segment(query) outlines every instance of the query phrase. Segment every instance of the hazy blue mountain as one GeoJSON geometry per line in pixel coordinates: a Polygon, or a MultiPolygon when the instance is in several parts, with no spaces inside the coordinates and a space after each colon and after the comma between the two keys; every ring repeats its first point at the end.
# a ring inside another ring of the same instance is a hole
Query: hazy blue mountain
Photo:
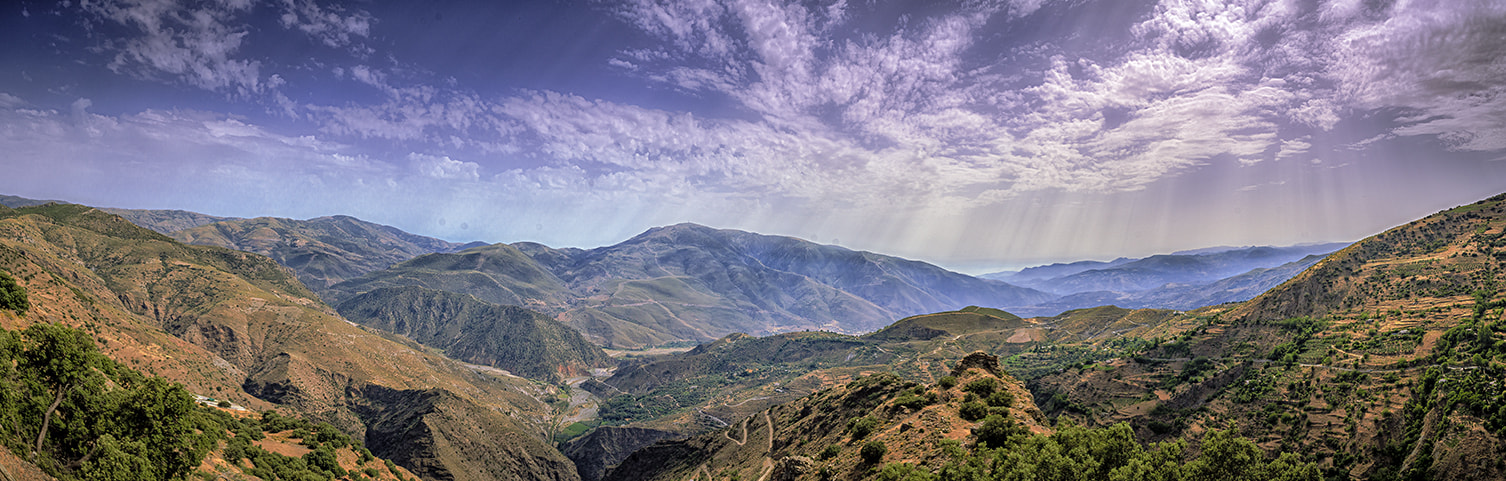
{"type": "Polygon", "coordinates": [[[1007,271],[984,274],[978,277],[997,280],[1019,284],[1019,283],[1037,281],[1062,277],[1090,270],[1110,268],[1138,260],[1130,258],[1121,257],[1114,260],[1105,262],[1088,260],[1068,263],[1060,263],[1031,267],[1016,271],[1007,271]]]}
{"type": "Polygon", "coordinates": [[[1191,284],[1169,283],[1153,289],[1134,292],[1120,292],[1105,290],[1074,293],[1040,305],[1011,308],[1012,312],[1025,316],[1051,316],[1068,310],[1110,305],[1126,308],[1157,308],[1187,310],[1210,305],[1246,301],[1282,283],[1323,259],[1325,255],[1315,254],[1272,268],[1259,268],[1212,282],[1191,284]]]}
{"type": "Polygon", "coordinates": [[[1017,275],[1008,277],[1012,283],[1062,295],[1069,295],[1094,291],[1139,292],[1158,288],[1167,284],[1208,284],[1253,270],[1277,267],[1313,254],[1324,254],[1338,250],[1347,244],[1333,243],[1284,247],[1248,247],[1214,251],[1210,253],[1157,255],[1047,278],[1022,278],[1017,275]]]}

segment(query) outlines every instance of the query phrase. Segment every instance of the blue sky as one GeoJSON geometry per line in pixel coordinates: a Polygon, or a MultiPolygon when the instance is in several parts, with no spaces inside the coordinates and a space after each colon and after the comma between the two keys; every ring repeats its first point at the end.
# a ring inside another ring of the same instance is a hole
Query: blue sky
{"type": "Polygon", "coordinates": [[[1506,3],[1486,1],[1075,1],[853,2],[705,1],[378,2],[137,0],[9,3],[0,11],[0,193],[128,208],[177,208],[219,215],[309,217],[342,213],[440,238],[590,247],[618,242],[652,226],[686,222],[786,235],[934,262],[970,273],[1061,260],[1137,256],[1198,247],[1354,240],[1427,214],[1506,190],[1506,3]]]}

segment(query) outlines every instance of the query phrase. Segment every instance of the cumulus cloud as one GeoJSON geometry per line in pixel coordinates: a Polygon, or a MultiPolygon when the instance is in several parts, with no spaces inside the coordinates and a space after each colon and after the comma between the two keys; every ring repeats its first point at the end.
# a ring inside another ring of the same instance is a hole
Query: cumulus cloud
{"type": "Polygon", "coordinates": [[[437,179],[464,180],[474,181],[479,179],[479,164],[472,162],[465,162],[452,159],[447,156],[438,156],[416,153],[410,153],[407,157],[417,171],[423,175],[437,179]]]}

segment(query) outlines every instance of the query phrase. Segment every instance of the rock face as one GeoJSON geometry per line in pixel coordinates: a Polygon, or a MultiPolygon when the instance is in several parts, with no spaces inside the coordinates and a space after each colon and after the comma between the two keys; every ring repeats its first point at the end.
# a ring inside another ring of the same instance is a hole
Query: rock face
{"type": "Polygon", "coordinates": [[[770,481],[795,481],[805,475],[815,471],[817,465],[815,461],[808,457],[795,455],[782,458],[776,462],[772,471],[769,477],[770,481]]]}
{"type": "Polygon", "coordinates": [[[969,369],[977,368],[987,372],[996,376],[1002,376],[999,366],[998,357],[981,351],[976,351],[969,354],[960,361],[953,369],[952,376],[962,377],[969,369]]]}
{"type": "Polygon", "coordinates": [[[587,481],[599,481],[609,469],[615,467],[635,451],[661,440],[678,437],[679,433],[661,430],[643,428],[604,426],[575,439],[570,440],[560,447],[562,453],[573,461],[582,480],[587,481]]]}
{"type": "Polygon", "coordinates": [[[368,425],[366,446],[375,454],[401,464],[425,479],[467,481],[524,479],[556,481],[573,481],[578,479],[574,465],[557,451],[539,442],[508,417],[489,415],[485,409],[444,390],[394,390],[370,385],[362,394],[368,402],[356,411],[368,425]]]}

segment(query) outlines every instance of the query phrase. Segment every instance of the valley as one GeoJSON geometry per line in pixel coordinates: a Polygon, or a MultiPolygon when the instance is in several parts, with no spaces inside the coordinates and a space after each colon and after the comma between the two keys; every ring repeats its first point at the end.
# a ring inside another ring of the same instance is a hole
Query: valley
{"type": "MultiPolygon", "coordinates": [[[[64,203],[0,209],[0,267],[30,294],[31,306],[0,318],[11,329],[57,322],[87,331],[113,360],[254,411],[285,409],[349,434],[374,454],[423,479],[679,479],[684,477],[919,479],[947,470],[965,470],[1000,452],[976,445],[992,429],[1003,430],[988,446],[1046,446],[1074,436],[1153,443],[1133,456],[1171,455],[1173,443],[1232,443],[1217,448],[1305,454],[1266,458],[1294,472],[1371,479],[1499,476],[1506,468],[1483,459],[1500,459],[1506,402],[1497,381],[1506,375],[1506,304],[1497,280],[1506,249],[1506,195],[1428,216],[1321,257],[1326,245],[1271,251],[1234,249],[1156,258],[1157,264],[1200,265],[1202,288],[1146,269],[1112,272],[1143,260],[1044,268],[1025,283],[1041,287],[1066,285],[1062,279],[1148,277],[1163,286],[1106,297],[1152,299],[1177,291],[1227,295],[1274,283],[1251,300],[1172,308],[1096,306],[1022,317],[1018,315],[1083,293],[1061,295],[956,274],[925,264],[784,238],[682,225],[650,231],[623,244],[590,250],[554,249],[535,244],[460,245],[402,235],[345,217],[304,221],[253,219],[255,227],[229,227],[223,219],[169,232],[180,240],[239,239],[271,256],[189,245],[101,210],[64,203]],[[993,404],[964,389],[977,379],[961,364],[989,374],[1017,402],[993,404]],[[861,436],[842,435],[863,413],[877,413],[874,438],[887,450],[870,459],[861,436]],[[1258,267],[1196,256],[1256,257],[1282,265],[1258,267]],[[980,424],[974,408],[1003,419],[980,424]]],[[[183,214],[142,216],[182,226],[209,219],[183,214]]]]}

